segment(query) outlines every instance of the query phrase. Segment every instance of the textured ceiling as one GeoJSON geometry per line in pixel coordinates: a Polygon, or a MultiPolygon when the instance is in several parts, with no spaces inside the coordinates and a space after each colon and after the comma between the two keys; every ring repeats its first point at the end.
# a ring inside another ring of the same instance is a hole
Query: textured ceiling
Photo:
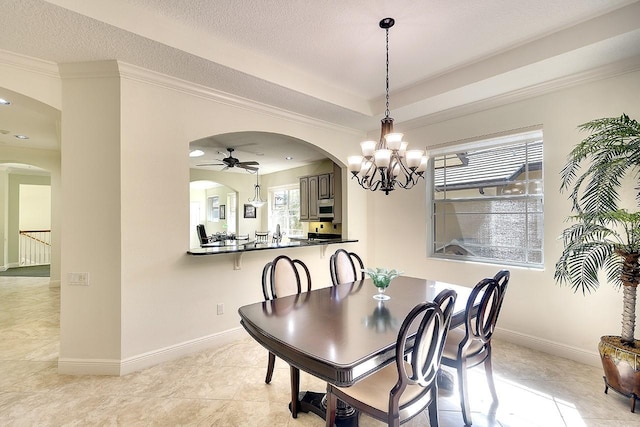
{"type": "MultiPolygon", "coordinates": [[[[385,37],[377,22],[388,15],[397,20],[389,35],[390,55],[391,114],[401,130],[404,123],[547,86],[615,64],[640,62],[640,2],[625,0],[434,0],[426,1],[404,0],[387,1],[365,0],[215,0],[1,0],[0,5],[0,49],[57,63],[115,59],[248,99],[335,124],[365,131],[376,129],[384,112],[385,37]]],[[[4,120],[6,114],[0,117],[0,130],[12,125],[4,120]]],[[[6,144],[7,135],[0,135],[0,142],[6,144]]]]}

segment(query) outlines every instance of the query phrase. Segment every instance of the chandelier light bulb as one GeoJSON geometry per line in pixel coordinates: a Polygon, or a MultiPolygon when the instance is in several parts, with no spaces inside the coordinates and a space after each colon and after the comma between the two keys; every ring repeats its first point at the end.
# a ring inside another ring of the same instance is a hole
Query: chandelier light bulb
{"type": "Polygon", "coordinates": [[[362,169],[363,157],[361,156],[349,156],[348,159],[349,171],[353,173],[353,172],[358,173],[362,169]]]}
{"type": "Polygon", "coordinates": [[[400,148],[398,151],[398,155],[400,158],[404,158],[408,144],[406,141],[402,141],[400,148]]]}
{"type": "Polygon", "coordinates": [[[380,149],[375,151],[374,159],[375,161],[376,166],[380,168],[386,168],[389,166],[391,159],[391,154],[392,154],[391,150],[387,149],[380,149]]]}
{"type": "Polygon", "coordinates": [[[368,140],[370,141],[365,141],[361,143],[362,154],[365,158],[369,158],[373,157],[377,143],[376,141],[368,140]]]}
{"type": "Polygon", "coordinates": [[[422,156],[420,164],[416,172],[421,174],[425,172],[427,168],[428,162],[428,157],[426,156],[422,156]]]}
{"type": "Polygon", "coordinates": [[[384,136],[387,146],[388,149],[398,151],[401,147],[403,135],[402,133],[389,133],[384,136]]]}
{"type": "Polygon", "coordinates": [[[419,167],[424,153],[422,150],[408,150],[406,153],[406,162],[407,166],[411,169],[415,169],[419,167]]]}

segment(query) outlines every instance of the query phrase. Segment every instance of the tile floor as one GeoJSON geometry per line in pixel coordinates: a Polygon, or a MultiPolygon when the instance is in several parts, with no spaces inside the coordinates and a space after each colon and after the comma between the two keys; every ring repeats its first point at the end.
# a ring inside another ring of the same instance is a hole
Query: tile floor
{"type": "MultiPolygon", "coordinates": [[[[59,290],[48,288],[48,278],[18,278],[0,277],[0,426],[286,426],[291,427],[324,426],[324,421],[313,414],[303,414],[293,420],[288,411],[289,375],[288,366],[279,359],[276,363],[276,371],[271,385],[264,384],[267,352],[250,338],[121,377],[75,376],[58,375],[56,369],[59,335],[59,290]]],[[[612,392],[605,396],[600,369],[534,351],[496,339],[494,345],[495,378],[501,403],[493,410],[482,368],[471,369],[470,377],[474,426],[552,427],[559,426],[640,427],[640,413],[630,413],[628,400],[612,392]]],[[[440,393],[441,427],[463,425],[456,394],[440,393]]],[[[302,372],[301,389],[324,390],[324,383],[302,372]]],[[[428,421],[422,415],[404,425],[411,426],[428,426],[428,421]]],[[[362,427],[383,425],[364,416],[359,420],[362,427]]]]}

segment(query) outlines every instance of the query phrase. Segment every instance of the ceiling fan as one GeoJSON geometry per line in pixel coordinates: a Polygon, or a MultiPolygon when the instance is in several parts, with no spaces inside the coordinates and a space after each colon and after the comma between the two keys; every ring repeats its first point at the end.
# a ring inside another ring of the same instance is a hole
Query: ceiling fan
{"type": "MultiPolygon", "coordinates": [[[[252,161],[242,162],[240,161],[232,155],[234,148],[227,148],[228,153],[229,151],[229,156],[219,160],[219,161],[223,163],[206,163],[196,165],[198,166],[225,166],[222,170],[236,167],[245,169],[250,172],[254,172],[258,170],[259,163],[256,161],[252,161]]],[[[226,154],[221,152],[220,152],[220,154],[226,154]]]]}

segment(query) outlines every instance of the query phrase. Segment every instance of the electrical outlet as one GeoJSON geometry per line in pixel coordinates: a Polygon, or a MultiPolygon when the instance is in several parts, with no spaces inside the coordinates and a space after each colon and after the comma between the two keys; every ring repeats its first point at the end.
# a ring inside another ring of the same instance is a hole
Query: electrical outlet
{"type": "Polygon", "coordinates": [[[71,272],[73,273],[68,273],[68,283],[69,285],[80,286],[88,286],[89,284],[89,273],[87,272],[71,272]]]}
{"type": "Polygon", "coordinates": [[[222,303],[218,303],[217,306],[217,315],[221,315],[224,314],[224,304],[222,303]]]}

